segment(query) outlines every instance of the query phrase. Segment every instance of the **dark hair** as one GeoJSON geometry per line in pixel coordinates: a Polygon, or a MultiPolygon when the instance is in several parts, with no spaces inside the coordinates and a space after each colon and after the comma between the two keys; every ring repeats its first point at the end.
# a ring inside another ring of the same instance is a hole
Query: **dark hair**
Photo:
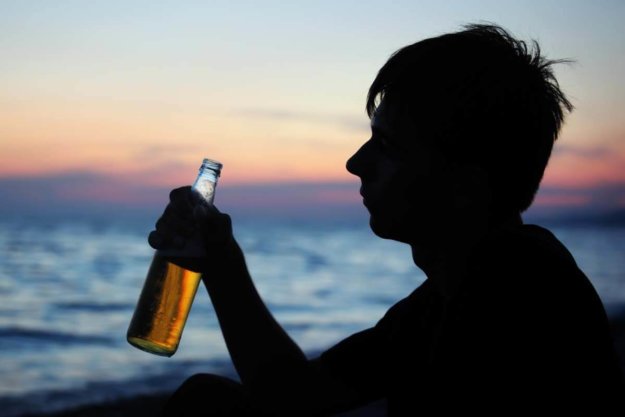
{"type": "Polygon", "coordinates": [[[463,27],[461,31],[427,39],[405,47],[394,53],[380,70],[368,91],[366,110],[371,118],[380,102],[385,98],[419,122],[420,133],[452,160],[479,166],[488,174],[497,211],[522,212],[530,206],[537,191],[554,144],[564,119],[564,110],[570,111],[574,108],[560,89],[552,70],[552,64],[571,61],[565,60],[549,60],[542,56],[537,42],[532,40],[532,49],[522,40],[517,40],[501,27],[491,24],[471,24],[463,27]]]}

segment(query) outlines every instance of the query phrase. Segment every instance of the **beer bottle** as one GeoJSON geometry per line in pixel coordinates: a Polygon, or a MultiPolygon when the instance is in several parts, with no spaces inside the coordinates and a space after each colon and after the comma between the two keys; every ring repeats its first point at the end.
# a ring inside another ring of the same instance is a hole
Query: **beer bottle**
{"type": "MultiPolygon", "coordinates": [[[[172,356],[177,350],[184,327],[201,278],[201,273],[190,269],[186,265],[194,265],[193,258],[204,256],[204,247],[198,235],[187,241],[183,248],[160,250],[155,251],[147,276],[127,332],[127,339],[130,344],[147,352],[163,356],[172,356]]],[[[200,203],[212,204],[216,185],[222,169],[222,163],[208,159],[204,159],[192,188],[200,203]]]]}

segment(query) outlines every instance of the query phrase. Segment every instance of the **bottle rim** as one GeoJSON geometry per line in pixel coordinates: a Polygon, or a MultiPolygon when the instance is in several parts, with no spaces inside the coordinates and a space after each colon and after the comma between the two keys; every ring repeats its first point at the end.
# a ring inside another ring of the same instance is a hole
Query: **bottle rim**
{"type": "Polygon", "coordinates": [[[210,159],[208,158],[204,158],[202,164],[200,168],[200,171],[204,169],[210,169],[217,172],[218,174],[220,173],[222,168],[223,168],[223,164],[215,160],[210,159]]]}

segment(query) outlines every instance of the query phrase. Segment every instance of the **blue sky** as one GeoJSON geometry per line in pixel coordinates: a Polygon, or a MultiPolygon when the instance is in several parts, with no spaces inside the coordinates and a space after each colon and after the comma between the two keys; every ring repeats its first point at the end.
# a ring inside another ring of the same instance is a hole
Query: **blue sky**
{"type": "MultiPolygon", "coordinates": [[[[47,177],[62,180],[83,173],[98,176],[111,184],[131,183],[170,188],[189,181],[203,157],[212,157],[225,163],[222,185],[286,182],[353,182],[343,163],[368,136],[368,121],[363,110],[366,92],[377,70],[395,50],[415,41],[459,29],[464,22],[497,22],[522,39],[537,39],[548,58],[573,58],[577,63],[555,67],[559,81],[576,108],[566,122],[543,182],[552,194],[541,200],[547,204],[589,204],[588,189],[622,190],[625,183],[625,124],[621,118],[625,103],[625,30],[625,2],[615,1],[314,1],[0,1],[0,137],[0,179],[47,177]]],[[[625,207],[625,195],[615,190],[609,200],[625,207]]]]}

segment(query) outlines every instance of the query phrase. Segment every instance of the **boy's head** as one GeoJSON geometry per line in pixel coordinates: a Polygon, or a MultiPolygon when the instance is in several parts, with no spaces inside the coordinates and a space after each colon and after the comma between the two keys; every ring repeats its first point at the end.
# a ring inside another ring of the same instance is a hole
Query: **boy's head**
{"type": "MultiPolygon", "coordinates": [[[[525,42],[516,39],[503,29],[494,25],[467,25],[461,31],[423,40],[398,50],[380,70],[370,88],[367,100],[367,112],[371,118],[382,101],[393,105],[395,117],[411,119],[418,128],[419,136],[414,138],[415,144],[431,146],[455,163],[473,166],[484,171],[491,191],[493,209],[501,214],[520,213],[530,206],[537,191],[566,111],[572,110],[572,105],[560,90],[551,68],[552,64],[562,62],[548,60],[542,56],[536,41],[530,49],[525,42]]],[[[406,143],[405,157],[410,157],[411,143],[406,143]]]]}

